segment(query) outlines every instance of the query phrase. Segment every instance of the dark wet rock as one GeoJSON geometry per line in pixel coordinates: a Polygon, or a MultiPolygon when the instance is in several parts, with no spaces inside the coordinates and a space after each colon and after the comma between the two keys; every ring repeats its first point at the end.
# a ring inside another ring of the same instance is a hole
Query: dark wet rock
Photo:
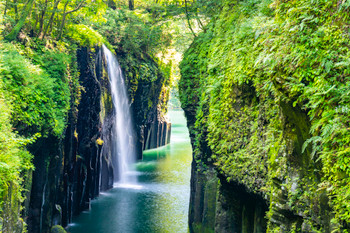
{"type": "MultiPolygon", "coordinates": [[[[72,217],[89,208],[91,200],[97,197],[100,192],[112,188],[114,183],[117,179],[116,165],[112,162],[113,148],[111,138],[111,133],[115,118],[110,91],[110,83],[106,70],[106,66],[101,49],[79,48],[76,53],[79,74],[79,82],[82,87],[80,102],[77,108],[72,107],[68,117],[68,124],[64,134],[60,139],[50,135],[39,140],[29,148],[34,157],[34,163],[35,169],[32,175],[32,186],[26,209],[28,232],[50,232],[50,229],[60,229],[54,225],[66,226],[72,221],[72,217]]],[[[155,81],[150,81],[146,83],[139,83],[138,92],[134,97],[133,110],[136,121],[135,125],[138,139],[138,158],[142,158],[142,150],[146,148],[143,143],[148,143],[151,148],[164,145],[170,141],[170,125],[164,118],[158,106],[159,98],[162,87],[161,77],[155,81]],[[137,106],[142,102],[155,104],[137,106]],[[143,132],[147,132],[148,138],[145,139],[143,132]],[[138,114],[143,118],[137,118],[138,114]]]]}

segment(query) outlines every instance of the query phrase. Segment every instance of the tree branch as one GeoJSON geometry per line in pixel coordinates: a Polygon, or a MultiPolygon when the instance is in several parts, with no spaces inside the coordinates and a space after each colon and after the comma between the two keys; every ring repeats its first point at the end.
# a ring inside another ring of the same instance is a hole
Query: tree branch
{"type": "Polygon", "coordinates": [[[191,31],[194,36],[195,38],[196,36],[196,35],[191,25],[190,20],[188,13],[187,4],[187,0],[185,0],[185,7],[186,15],[189,27],[191,31]]]}
{"type": "Polygon", "coordinates": [[[84,2],[85,4],[85,0],[84,0],[80,2],[78,6],[74,9],[65,13],[67,15],[74,12],[78,11],[81,7],[83,7],[84,2]]]}

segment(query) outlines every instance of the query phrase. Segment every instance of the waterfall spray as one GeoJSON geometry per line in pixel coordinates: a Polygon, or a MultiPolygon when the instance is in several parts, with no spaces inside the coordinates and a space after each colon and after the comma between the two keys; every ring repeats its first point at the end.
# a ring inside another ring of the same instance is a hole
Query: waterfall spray
{"type": "Polygon", "coordinates": [[[111,87],[112,100],[116,116],[116,120],[113,125],[112,136],[112,142],[115,149],[115,158],[118,172],[119,184],[129,184],[136,183],[136,177],[130,175],[131,169],[131,165],[135,162],[136,152],[135,147],[136,143],[129,103],[127,91],[122,71],[117,59],[107,47],[103,45],[103,52],[105,56],[107,65],[107,71],[109,76],[111,87]]]}

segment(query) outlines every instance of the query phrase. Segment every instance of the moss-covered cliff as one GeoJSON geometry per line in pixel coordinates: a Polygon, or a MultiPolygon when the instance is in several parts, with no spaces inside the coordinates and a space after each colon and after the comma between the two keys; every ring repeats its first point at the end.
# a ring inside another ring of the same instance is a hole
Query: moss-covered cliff
{"type": "MultiPolygon", "coordinates": [[[[0,232],[22,232],[25,228],[30,232],[49,232],[54,225],[66,225],[71,221],[73,216],[90,207],[90,201],[98,195],[100,191],[109,189],[117,179],[112,162],[113,153],[110,146],[111,128],[116,121],[110,94],[110,84],[103,53],[100,47],[104,42],[112,50],[116,51],[125,74],[134,115],[138,139],[138,157],[142,158],[142,150],[147,147],[157,147],[165,144],[170,125],[164,117],[168,98],[167,84],[169,80],[169,73],[150,51],[143,48],[136,52],[130,47],[122,47],[121,41],[101,28],[103,36],[89,26],[81,24],[74,24],[62,41],[45,38],[38,38],[32,35],[30,31],[22,30],[17,40],[9,44],[0,39],[0,106],[1,110],[0,125],[0,232]]],[[[144,35],[134,35],[128,42],[136,44],[144,35]]],[[[136,22],[123,22],[123,26],[131,27],[136,22]]],[[[140,19],[132,12],[128,12],[138,23],[140,19]]],[[[129,38],[131,32],[127,31],[123,35],[129,38]]],[[[121,19],[115,19],[119,24],[121,19]]],[[[161,29],[157,34],[162,35],[161,29]]]]}
{"type": "MultiPolygon", "coordinates": [[[[54,139],[58,143],[67,123],[66,118],[69,108],[70,94],[74,87],[69,81],[75,79],[73,69],[69,69],[70,60],[68,55],[56,49],[49,50],[41,49],[31,55],[31,59],[24,54],[33,50],[23,50],[20,44],[12,44],[1,42],[1,66],[0,77],[2,99],[5,114],[4,116],[3,135],[0,143],[5,146],[0,150],[2,177],[1,189],[3,192],[0,210],[4,224],[1,228],[6,232],[20,232],[25,226],[15,227],[20,223],[19,218],[28,216],[31,202],[30,194],[32,179],[36,180],[31,171],[37,168],[31,164],[37,161],[45,167],[53,157],[47,156],[43,159],[40,155],[46,151],[32,150],[35,142],[39,145],[47,139],[47,141],[54,139]],[[23,212],[20,204],[26,198],[23,212]],[[13,157],[11,160],[5,159],[9,156],[13,157]]],[[[38,167],[34,174],[40,174],[41,168],[38,167]]]]}
{"type": "Polygon", "coordinates": [[[140,157],[143,149],[149,149],[158,147],[167,144],[170,137],[166,137],[170,130],[170,125],[168,121],[165,117],[167,110],[167,103],[169,98],[170,84],[170,74],[171,64],[166,65],[157,58],[157,53],[162,52],[170,45],[170,35],[161,24],[154,26],[159,23],[157,17],[145,10],[133,11],[127,11],[123,10],[115,11],[109,10],[106,14],[107,21],[94,26],[100,33],[106,37],[115,50],[124,73],[132,106],[135,123],[135,127],[138,135],[138,144],[137,146],[140,157]]]}
{"type": "MultiPolygon", "coordinates": [[[[204,32],[199,35],[185,54],[181,67],[182,78],[179,84],[181,102],[187,117],[194,149],[191,209],[200,208],[196,198],[206,201],[205,196],[201,195],[199,189],[210,191],[203,184],[200,188],[195,186],[198,179],[214,169],[218,174],[221,184],[228,181],[228,187],[242,187],[243,192],[253,195],[261,206],[268,205],[268,212],[258,214],[262,218],[267,217],[267,230],[271,232],[329,232],[333,230],[347,231],[349,221],[348,181],[349,135],[349,74],[348,63],[350,55],[348,48],[348,3],[341,1],[281,1],[263,0],[231,1],[223,1],[220,11],[211,21],[204,32]]],[[[234,221],[234,216],[243,216],[243,208],[223,223],[221,196],[228,192],[226,187],[216,193],[216,203],[210,214],[215,216],[215,223],[211,224],[208,231],[227,232],[234,232],[233,227],[222,231],[222,226],[230,222],[246,233],[247,222],[242,218],[238,221],[234,221]]],[[[194,212],[190,212],[190,223],[194,229],[201,225],[205,227],[205,219],[193,218],[194,212]]],[[[254,221],[255,226],[262,227],[257,232],[264,231],[263,223],[254,221]]],[[[234,201],[243,201],[229,195],[233,199],[227,205],[235,206],[234,201]]]]}

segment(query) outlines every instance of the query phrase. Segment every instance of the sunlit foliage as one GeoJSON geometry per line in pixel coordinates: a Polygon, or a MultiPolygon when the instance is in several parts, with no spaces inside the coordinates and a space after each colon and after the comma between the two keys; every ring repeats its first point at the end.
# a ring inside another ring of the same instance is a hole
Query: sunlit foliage
{"type": "Polygon", "coordinates": [[[68,0],[53,0],[27,1],[23,0],[11,1],[7,0],[5,4],[5,24],[6,22],[5,38],[11,41],[17,38],[21,30],[25,30],[29,32],[32,37],[36,37],[41,39],[50,38],[61,40],[69,25],[75,24],[84,20],[88,19],[94,22],[98,22],[105,19],[102,16],[107,8],[107,5],[101,0],[96,1],[92,0],[76,0],[72,1],[68,0]]]}
{"type": "MultiPolygon", "coordinates": [[[[349,113],[350,99],[349,60],[350,56],[348,34],[349,17],[347,1],[297,1],[284,1],[252,0],[239,2],[226,0],[222,6],[222,10],[206,29],[205,33],[199,34],[185,56],[182,66],[181,94],[182,106],[196,113],[197,154],[198,162],[214,164],[227,178],[243,184],[255,193],[263,193],[270,202],[269,220],[278,210],[279,197],[289,197],[288,208],[298,213],[302,212],[306,217],[319,219],[309,223],[313,231],[324,231],[317,223],[322,220],[320,199],[325,192],[335,213],[332,223],[339,228],[350,223],[349,193],[350,169],[348,161],[350,157],[349,113]],[[208,158],[203,158],[199,150],[204,140],[209,145],[213,155],[208,158]]],[[[272,223],[269,230],[278,229],[272,223]]]]}
{"type": "MultiPolygon", "coordinates": [[[[12,232],[14,228],[22,227],[19,218],[24,200],[25,189],[30,189],[31,182],[29,178],[33,167],[31,163],[32,156],[27,152],[26,147],[29,143],[34,143],[38,137],[52,137],[58,140],[62,139],[67,125],[69,110],[75,118],[78,113],[77,108],[81,94],[84,90],[79,83],[79,74],[77,70],[76,52],[79,47],[89,47],[91,51],[105,43],[108,48],[116,51],[125,70],[130,94],[135,94],[139,82],[147,82],[152,84],[152,96],[160,88],[168,85],[169,77],[169,65],[166,65],[157,57],[159,53],[166,51],[172,40],[166,20],[168,16],[167,10],[159,4],[148,9],[137,9],[130,11],[128,6],[117,1],[87,0],[2,0],[0,4],[0,35],[0,167],[0,231],[12,232]],[[161,9],[160,14],[152,10],[156,8],[161,9]],[[159,14],[165,15],[163,19],[159,14]]],[[[165,104],[168,97],[167,89],[162,89],[162,97],[156,96],[147,102],[149,110],[158,104],[158,98],[162,98],[161,104],[165,104]]]]}
{"type": "Polygon", "coordinates": [[[7,95],[11,97],[11,103],[13,107],[12,121],[17,130],[26,135],[32,135],[36,133],[40,133],[44,135],[51,133],[58,136],[61,134],[65,126],[66,116],[69,106],[69,100],[70,94],[68,84],[68,80],[66,79],[67,57],[57,51],[44,51],[38,54],[36,58],[41,67],[31,64],[31,62],[20,55],[14,46],[9,44],[1,44],[1,59],[0,63],[3,68],[0,72],[0,76],[4,86],[3,88],[7,95]]]}
{"type": "MultiPolygon", "coordinates": [[[[5,94],[3,81],[0,77],[0,230],[3,232],[12,232],[16,230],[14,227],[20,222],[24,222],[19,217],[18,213],[21,209],[21,203],[23,200],[23,183],[28,177],[29,171],[33,168],[31,164],[31,154],[25,150],[25,145],[29,143],[35,139],[25,139],[17,135],[13,130],[11,120],[12,107],[8,98],[5,94]]],[[[6,69],[1,62],[0,64],[0,72],[6,69]]],[[[2,18],[0,15],[0,33],[2,29],[2,18]]],[[[0,11],[3,10],[2,2],[0,2],[0,11]]],[[[4,58],[0,55],[0,61],[4,58]]],[[[2,43],[0,40],[0,45],[2,48],[2,43]]]]}

